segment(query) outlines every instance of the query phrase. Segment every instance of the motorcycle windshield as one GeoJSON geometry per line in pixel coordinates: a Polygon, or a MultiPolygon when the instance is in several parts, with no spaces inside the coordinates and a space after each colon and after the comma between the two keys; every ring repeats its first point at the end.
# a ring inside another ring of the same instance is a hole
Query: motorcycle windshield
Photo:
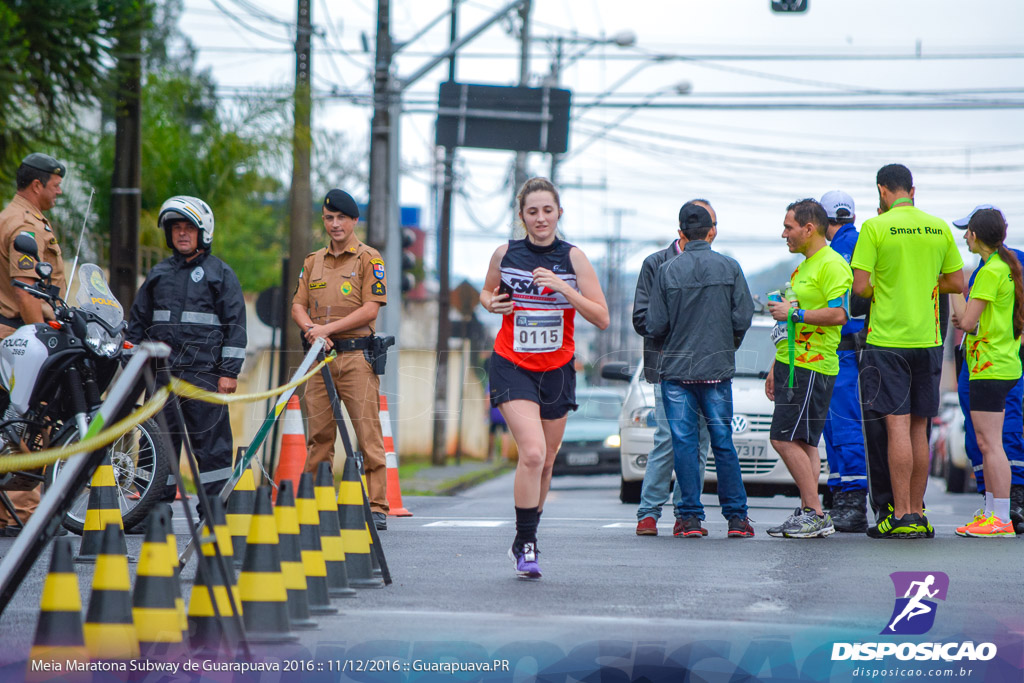
{"type": "Polygon", "coordinates": [[[76,278],[78,283],[73,302],[75,307],[91,312],[101,318],[114,329],[124,320],[123,308],[110,290],[102,270],[97,265],[87,263],[80,266],[76,278]]]}

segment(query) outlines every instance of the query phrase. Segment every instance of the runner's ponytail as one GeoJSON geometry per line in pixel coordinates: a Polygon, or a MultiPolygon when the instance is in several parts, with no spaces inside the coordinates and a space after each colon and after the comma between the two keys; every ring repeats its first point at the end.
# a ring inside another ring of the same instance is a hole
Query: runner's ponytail
{"type": "Polygon", "coordinates": [[[999,256],[1009,266],[1014,285],[1013,328],[1015,338],[1020,337],[1024,329],[1024,275],[1022,275],[1022,265],[1014,253],[1001,243],[998,249],[999,256]]]}

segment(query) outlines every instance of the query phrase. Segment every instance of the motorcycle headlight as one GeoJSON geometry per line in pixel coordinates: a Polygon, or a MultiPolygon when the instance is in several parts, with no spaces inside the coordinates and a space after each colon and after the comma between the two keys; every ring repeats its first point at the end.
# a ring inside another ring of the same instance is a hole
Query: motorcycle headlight
{"type": "Polygon", "coordinates": [[[87,333],[85,337],[85,343],[93,352],[102,357],[114,357],[122,347],[123,343],[123,333],[112,335],[98,323],[92,322],[87,325],[87,333]]]}

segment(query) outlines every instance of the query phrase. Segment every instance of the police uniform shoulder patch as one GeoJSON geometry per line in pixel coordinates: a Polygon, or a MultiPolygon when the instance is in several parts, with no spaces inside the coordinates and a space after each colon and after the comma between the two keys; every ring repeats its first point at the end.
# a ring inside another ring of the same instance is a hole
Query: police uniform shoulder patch
{"type": "Polygon", "coordinates": [[[378,280],[383,280],[385,276],[384,261],[379,258],[372,258],[370,261],[374,277],[378,280]]]}
{"type": "Polygon", "coordinates": [[[385,295],[386,291],[385,285],[379,281],[375,281],[371,286],[371,293],[376,296],[381,296],[385,295]]]}
{"type": "Polygon", "coordinates": [[[346,281],[341,284],[340,289],[341,293],[346,296],[350,294],[352,290],[351,282],[346,281]]]}
{"type": "Polygon", "coordinates": [[[22,270],[32,270],[35,264],[35,260],[31,256],[25,255],[21,255],[18,260],[18,268],[22,270]]]}

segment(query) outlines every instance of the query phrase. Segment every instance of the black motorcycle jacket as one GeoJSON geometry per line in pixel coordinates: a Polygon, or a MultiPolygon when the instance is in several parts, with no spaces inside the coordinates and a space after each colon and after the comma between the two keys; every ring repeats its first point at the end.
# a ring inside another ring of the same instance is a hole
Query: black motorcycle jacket
{"type": "Polygon", "coordinates": [[[239,280],[231,268],[221,260],[206,252],[189,261],[177,253],[154,266],[137,294],[131,308],[126,337],[130,342],[157,341],[167,343],[172,349],[169,365],[172,371],[210,372],[223,377],[236,378],[241,371],[247,342],[245,305],[239,280]]]}

